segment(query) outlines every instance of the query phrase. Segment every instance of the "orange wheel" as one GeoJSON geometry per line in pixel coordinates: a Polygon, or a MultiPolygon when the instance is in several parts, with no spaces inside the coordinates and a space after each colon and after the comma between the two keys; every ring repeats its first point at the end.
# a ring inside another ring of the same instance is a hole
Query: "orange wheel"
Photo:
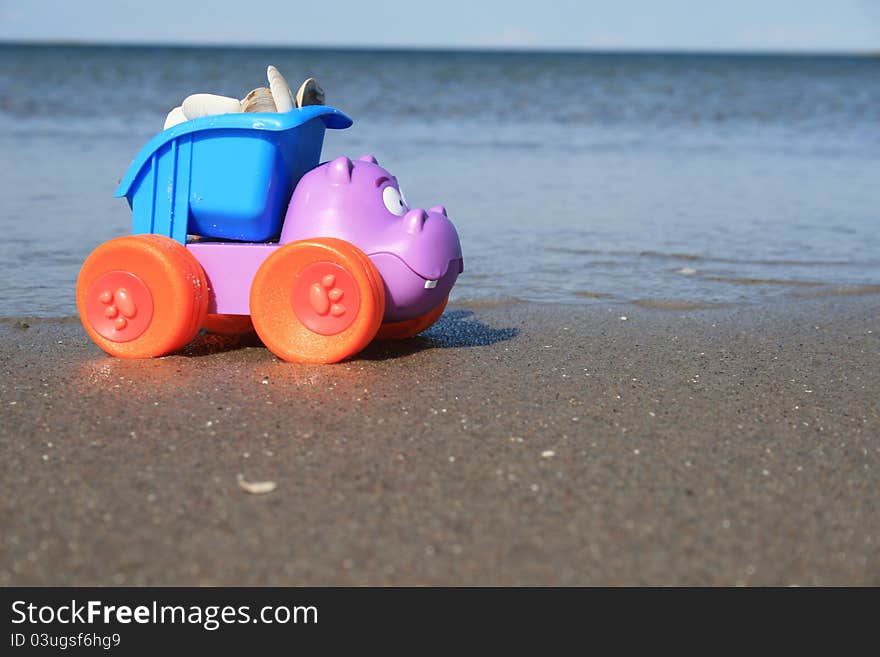
{"type": "Polygon", "coordinates": [[[204,321],[207,312],[208,294],[207,280],[200,264],[181,244],[160,235],[122,236],[104,243],[91,253],[81,268],[77,283],[77,305],[80,318],[87,333],[96,344],[111,355],[129,358],[157,357],[179,350],[193,339],[204,321]]]}
{"type": "Polygon", "coordinates": [[[258,336],[275,355],[287,361],[323,363],[338,362],[361,351],[375,337],[384,313],[384,290],[379,273],[366,255],[350,243],[335,238],[316,238],[281,246],[262,264],[253,281],[250,296],[251,319],[258,336]]]}
{"type": "Polygon", "coordinates": [[[246,334],[254,330],[250,316],[246,315],[216,314],[208,314],[203,324],[202,328],[209,333],[228,336],[238,336],[246,334]]]}
{"type": "Polygon", "coordinates": [[[395,340],[408,338],[416,335],[427,329],[435,323],[441,316],[448,302],[448,295],[439,305],[430,311],[414,319],[391,323],[382,324],[377,334],[376,338],[380,340],[395,340]]]}

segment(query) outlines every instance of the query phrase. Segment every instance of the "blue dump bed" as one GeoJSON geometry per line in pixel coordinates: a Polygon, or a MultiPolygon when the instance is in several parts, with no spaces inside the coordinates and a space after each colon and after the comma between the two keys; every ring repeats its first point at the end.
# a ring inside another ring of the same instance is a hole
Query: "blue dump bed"
{"type": "Polygon", "coordinates": [[[159,133],[137,155],[115,193],[116,197],[126,197],[132,209],[134,234],[162,234],[185,244],[188,234],[235,240],[260,242],[276,238],[280,232],[282,220],[293,189],[303,175],[319,163],[325,129],[344,129],[352,124],[351,119],[339,110],[324,106],[308,106],[286,113],[244,113],[219,115],[190,120],[159,133]]]}

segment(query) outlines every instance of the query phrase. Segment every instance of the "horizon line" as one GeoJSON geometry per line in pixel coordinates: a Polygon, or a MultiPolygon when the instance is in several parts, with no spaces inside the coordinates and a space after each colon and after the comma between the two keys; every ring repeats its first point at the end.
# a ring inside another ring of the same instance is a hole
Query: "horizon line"
{"type": "Polygon", "coordinates": [[[518,46],[488,45],[483,46],[441,45],[372,44],[282,44],[230,43],[212,42],[186,43],[171,41],[128,41],[61,39],[7,39],[0,36],[0,46],[46,47],[119,48],[156,48],[194,50],[225,49],[240,50],[287,50],[316,51],[327,50],[361,52],[438,52],[504,54],[596,54],[619,55],[696,55],[719,56],[776,56],[791,57],[814,56],[880,58],[880,50],[844,50],[820,49],[812,50],[790,49],[718,49],[696,48],[634,47],[555,47],[522,45],[518,46]]]}

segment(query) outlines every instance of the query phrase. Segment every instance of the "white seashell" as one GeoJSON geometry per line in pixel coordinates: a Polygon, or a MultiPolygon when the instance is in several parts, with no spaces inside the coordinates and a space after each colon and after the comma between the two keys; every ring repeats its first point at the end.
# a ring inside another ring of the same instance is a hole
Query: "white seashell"
{"type": "Polygon", "coordinates": [[[302,107],[308,105],[323,105],[325,100],[325,95],[324,91],[314,78],[310,77],[303,82],[296,95],[296,107],[302,107]]]}
{"type": "Polygon", "coordinates": [[[243,112],[269,112],[273,113],[277,111],[270,89],[262,87],[251,91],[241,102],[243,112]]]}
{"type": "Polygon", "coordinates": [[[267,69],[267,76],[272,95],[276,106],[277,111],[282,113],[291,111],[294,107],[293,95],[287,82],[278,69],[270,65],[267,69]]]}
{"type": "Polygon", "coordinates": [[[239,487],[248,493],[257,495],[270,493],[276,489],[277,485],[275,481],[268,481],[250,482],[244,479],[243,474],[238,474],[237,479],[239,487]]]}
{"type": "Polygon", "coordinates": [[[199,93],[188,96],[183,102],[182,108],[187,119],[192,119],[200,117],[232,113],[240,113],[242,110],[241,103],[238,99],[211,94],[199,93]]]}
{"type": "Polygon", "coordinates": [[[169,129],[169,128],[184,122],[188,120],[181,106],[178,106],[171,110],[167,115],[163,129],[169,129]]]}

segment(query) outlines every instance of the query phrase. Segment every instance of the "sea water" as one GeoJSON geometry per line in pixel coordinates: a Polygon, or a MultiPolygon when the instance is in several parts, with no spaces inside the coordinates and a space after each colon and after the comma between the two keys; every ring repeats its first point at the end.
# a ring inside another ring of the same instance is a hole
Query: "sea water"
{"type": "Polygon", "coordinates": [[[314,75],[326,90],[327,102],[355,118],[352,129],[327,132],[323,157],[373,155],[397,176],[412,206],[444,204],[460,232],[466,268],[453,292],[453,300],[481,303],[508,300],[573,303],[637,303],[677,308],[769,302],[801,295],[878,292],[880,284],[880,58],[864,57],[230,49],[6,46],[0,46],[0,316],[63,316],[75,313],[74,290],[77,271],[92,247],[131,230],[127,203],[111,195],[134,156],[162,126],[167,112],[191,92],[209,92],[238,97],[265,83],[265,66],[275,64],[293,84],[314,75]]]}

